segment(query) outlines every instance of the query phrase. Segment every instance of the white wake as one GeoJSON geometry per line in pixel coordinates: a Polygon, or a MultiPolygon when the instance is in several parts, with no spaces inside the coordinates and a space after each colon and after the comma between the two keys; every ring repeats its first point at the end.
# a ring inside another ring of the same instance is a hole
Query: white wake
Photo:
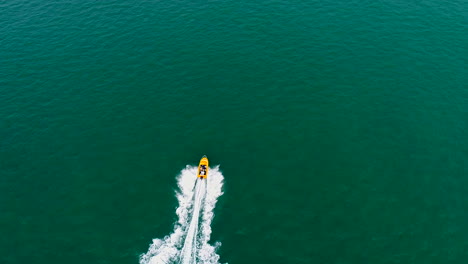
{"type": "Polygon", "coordinates": [[[197,167],[187,166],[177,178],[179,190],[176,193],[179,205],[176,211],[179,220],[175,223],[173,233],[167,236],[163,239],[153,239],[153,243],[150,246],[148,252],[140,256],[140,264],[170,264],[174,263],[191,264],[218,264],[219,260],[219,255],[215,252],[221,244],[217,242],[213,245],[208,244],[211,234],[211,223],[214,215],[213,210],[216,204],[218,197],[222,195],[223,177],[218,167],[210,168],[207,179],[196,179],[197,167]]]}

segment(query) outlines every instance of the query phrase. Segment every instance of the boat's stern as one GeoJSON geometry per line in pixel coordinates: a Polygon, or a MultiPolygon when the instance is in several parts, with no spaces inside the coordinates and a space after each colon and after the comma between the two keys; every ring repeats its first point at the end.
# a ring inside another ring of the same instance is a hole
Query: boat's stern
{"type": "Polygon", "coordinates": [[[198,165],[197,177],[202,179],[206,179],[208,174],[209,163],[208,159],[205,154],[200,161],[199,166],[198,165]]]}

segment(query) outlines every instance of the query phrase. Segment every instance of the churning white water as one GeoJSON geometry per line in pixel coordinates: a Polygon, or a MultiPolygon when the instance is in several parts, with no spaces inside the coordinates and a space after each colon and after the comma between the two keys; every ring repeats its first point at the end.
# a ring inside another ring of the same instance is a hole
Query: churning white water
{"type": "Polygon", "coordinates": [[[193,264],[197,263],[206,264],[217,264],[219,261],[219,255],[215,252],[220,245],[217,241],[213,246],[208,243],[211,233],[211,223],[214,215],[213,211],[219,196],[223,195],[222,190],[224,178],[218,167],[210,168],[207,179],[196,179],[197,167],[187,166],[177,178],[179,188],[176,194],[179,204],[176,212],[178,219],[174,226],[174,231],[169,235],[161,239],[154,239],[147,253],[140,256],[140,264],[167,264],[172,263],[193,264]]]}

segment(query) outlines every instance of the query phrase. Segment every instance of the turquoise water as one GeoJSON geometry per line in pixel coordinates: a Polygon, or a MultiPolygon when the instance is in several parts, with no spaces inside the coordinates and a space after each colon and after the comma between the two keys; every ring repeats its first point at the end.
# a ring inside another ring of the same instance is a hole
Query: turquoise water
{"type": "Polygon", "coordinates": [[[468,177],[468,32],[468,6],[466,1],[237,1],[68,1],[10,0],[0,4],[0,263],[137,263],[154,239],[170,235],[177,219],[177,176],[186,165],[195,165],[205,153],[224,175],[223,192],[214,209],[210,244],[222,243],[217,252],[222,263],[467,263],[468,259],[468,177]]]}

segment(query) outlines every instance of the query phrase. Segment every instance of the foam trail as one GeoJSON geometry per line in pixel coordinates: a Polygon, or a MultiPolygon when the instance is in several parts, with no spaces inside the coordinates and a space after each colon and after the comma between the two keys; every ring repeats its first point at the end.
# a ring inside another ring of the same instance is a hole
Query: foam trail
{"type": "Polygon", "coordinates": [[[211,223],[214,216],[213,210],[217,201],[218,197],[222,195],[223,177],[218,167],[210,168],[208,178],[204,180],[197,180],[196,175],[197,171],[197,167],[187,166],[177,178],[179,190],[175,192],[179,203],[176,213],[178,217],[178,221],[174,225],[174,232],[163,239],[153,239],[153,243],[150,246],[148,252],[140,256],[140,264],[170,264],[174,263],[191,264],[199,263],[204,264],[218,264],[219,256],[216,252],[221,243],[217,242],[214,246],[209,244],[211,233],[211,223]]]}

